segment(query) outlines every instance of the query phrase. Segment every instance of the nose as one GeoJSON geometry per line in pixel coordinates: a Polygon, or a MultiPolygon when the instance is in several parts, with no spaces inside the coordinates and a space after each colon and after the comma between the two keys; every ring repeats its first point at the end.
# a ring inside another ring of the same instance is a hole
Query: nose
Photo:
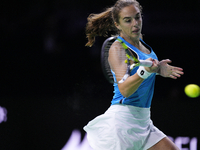
{"type": "Polygon", "coordinates": [[[132,22],[132,26],[137,27],[138,25],[138,21],[135,19],[133,19],[132,22]]]}

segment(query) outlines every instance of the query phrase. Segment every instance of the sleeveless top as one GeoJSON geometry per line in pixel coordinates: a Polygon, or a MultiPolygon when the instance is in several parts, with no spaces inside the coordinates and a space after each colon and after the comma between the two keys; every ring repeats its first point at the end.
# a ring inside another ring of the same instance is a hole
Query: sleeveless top
{"type": "MultiPolygon", "coordinates": [[[[121,104],[136,106],[139,107],[148,108],[151,106],[151,102],[153,97],[155,81],[156,73],[152,73],[148,78],[144,80],[138,88],[132,95],[128,97],[125,97],[120,93],[117,82],[113,84],[114,88],[114,94],[113,98],[111,102],[111,105],[122,103],[121,104]]],[[[150,46],[148,46],[141,38],[140,40],[143,45],[151,51],[150,54],[147,54],[142,52],[138,49],[126,41],[121,37],[119,36],[118,38],[122,40],[124,42],[137,58],[137,59],[144,60],[148,59],[149,58],[158,59],[156,55],[150,46]]],[[[132,70],[131,71],[130,76],[136,73],[138,68],[139,67],[136,67],[132,70]]],[[[112,73],[115,81],[116,81],[115,73],[111,70],[112,73]]]]}

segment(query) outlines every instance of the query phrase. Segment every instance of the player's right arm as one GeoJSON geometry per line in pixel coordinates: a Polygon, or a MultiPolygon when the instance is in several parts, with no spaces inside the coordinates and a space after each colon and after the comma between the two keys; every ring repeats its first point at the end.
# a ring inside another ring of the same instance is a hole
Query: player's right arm
{"type": "MultiPolygon", "coordinates": [[[[116,42],[114,42],[109,51],[109,55],[108,59],[110,66],[110,67],[114,72],[116,76],[117,82],[118,82],[122,79],[126,72],[127,68],[127,64],[124,62],[127,58],[126,59],[125,51],[122,46],[117,40],[116,42]]],[[[137,73],[133,75],[128,77],[123,83],[118,84],[118,89],[119,87],[120,92],[124,97],[128,97],[134,93],[138,88],[143,81],[145,79],[142,79],[137,73]]]]}

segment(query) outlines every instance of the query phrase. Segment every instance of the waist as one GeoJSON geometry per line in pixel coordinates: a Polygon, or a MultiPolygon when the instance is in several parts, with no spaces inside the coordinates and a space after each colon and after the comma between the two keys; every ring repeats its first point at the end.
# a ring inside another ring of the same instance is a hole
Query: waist
{"type": "Polygon", "coordinates": [[[146,108],[138,107],[130,105],[114,104],[115,105],[111,105],[107,111],[104,113],[116,113],[116,114],[121,116],[124,117],[133,118],[145,121],[145,122],[150,120],[150,108],[146,108]]]}

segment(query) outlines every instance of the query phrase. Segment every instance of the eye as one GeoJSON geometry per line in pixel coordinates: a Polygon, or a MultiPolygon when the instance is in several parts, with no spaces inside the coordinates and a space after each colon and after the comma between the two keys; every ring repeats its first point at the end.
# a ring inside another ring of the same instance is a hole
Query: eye
{"type": "Polygon", "coordinates": [[[126,23],[130,23],[131,21],[131,19],[126,19],[124,20],[126,23]]]}
{"type": "Polygon", "coordinates": [[[130,20],[125,20],[125,22],[129,22],[128,23],[132,21],[129,19],[130,20]]]}
{"type": "Polygon", "coordinates": [[[139,20],[141,18],[141,14],[140,13],[136,14],[135,19],[135,20],[139,20]]]}
{"type": "Polygon", "coordinates": [[[140,19],[140,16],[136,16],[135,19],[138,20],[140,19]]]}

